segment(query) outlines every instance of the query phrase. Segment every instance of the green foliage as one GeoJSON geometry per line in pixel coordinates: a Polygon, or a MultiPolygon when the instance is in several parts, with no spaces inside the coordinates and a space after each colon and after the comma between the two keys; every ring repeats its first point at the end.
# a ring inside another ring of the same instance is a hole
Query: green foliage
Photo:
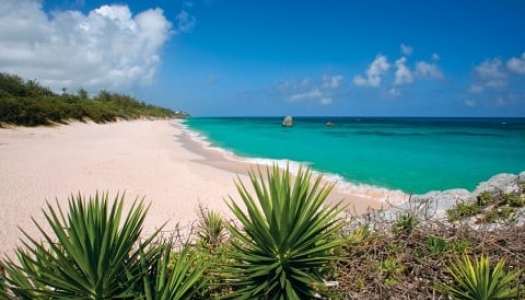
{"type": "Polygon", "coordinates": [[[348,238],[348,242],[353,245],[357,245],[362,243],[366,238],[370,236],[370,231],[369,226],[365,224],[361,226],[352,232],[352,233],[348,238]]]}
{"type": "Polygon", "coordinates": [[[404,272],[405,268],[398,262],[396,258],[388,258],[384,260],[381,263],[378,267],[387,285],[391,285],[397,283],[398,275],[399,275],[404,272]]]}
{"type": "Polygon", "coordinates": [[[472,246],[472,242],[468,240],[461,239],[451,242],[449,245],[449,247],[453,252],[458,253],[463,253],[468,252],[468,251],[472,246]]]}
{"type": "Polygon", "coordinates": [[[201,206],[199,204],[199,208],[198,215],[199,213],[198,235],[203,242],[209,246],[215,246],[223,242],[226,232],[226,226],[220,214],[214,211],[206,210],[201,206]]]}
{"type": "Polygon", "coordinates": [[[502,195],[503,203],[508,205],[512,207],[520,208],[525,206],[525,200],[520,196],[522,195],[511,193],[506,193],[502,195]]]}
{"type": "Polygon", "coordinates": [[[228,267],[236,262],[231,259],[234,252],[239,252],[230,241],[210,247],[207,244],[199,243],[194,247],[192,248],[192,252],[197,258],[198,264],[203,264],[209,266],[204,271],[202,278],[207,282],[197,289],[193,299],[219,299],[231,293],[233,288],[232,283],[232,279],[228,277],[228,267]]]}
{"type": "Polygon", "coordinates": [[[148,260],[148,256],[141,255],[141,264],[146,275],[142,277],[142,288],[141,293],[145,300],[176,300],[191,299],[201,289],[207,284],[207,278],[202,276],[208,267],[206,263],[201,261],[199,256],[191,250],[190,245],[185,245],[179,253],[173,252],[173,241],[171,240],[156,247],[158,251],[152,262],[148,260]]]}
{"type": "Polygon", "coordinates": [[[159,231],[154,232],[149,238],[141,239],[142,225],[148,208],[143,206],[143,201],[134,201],[128,212],[123,213],[124,197],[116,197],[111,205],[107,194],[97,195],[93,198],[84,199],[80,196],[69,198],[69,213],[65,214],[59,204],[56,210],[48,204],[44,215],[54,236],[49,235],[39,223],[35,223],[44,238],[44,244],[24,234],[28,241],[24,243],[24,247],[17,248],[16,252],[20,265],[15,264],[12,260],[6,260],[7,288],[15,299],[144,299],[148,300],[177,299],[189,299],[208,282],[202,275],[207,268],[190,250],[189,246],[185,246],[180,253],[173,252],[173,241],[154,241],[159,231]],[[174,255],[179,259],[173,260],[174,255]]]}
{"type": "Polygon", "coordinates": [[[443,238],[435,236],[429,236],[427,239],[427,249],[433,254],[441,253],[447,250],[447,244],[446,242],[443,238]]]}
{"type": "Polygon", "coordinates": [[[474,216],[480,213],[481,209],[481,207],[476,203],[458,203],[454,208],[446,210],[448,221],[451,222],[457,221],[463,219],[474,216]]]}
{"type": "Polygon", "coordinates": [[[487,206],[494,203],[494,198],[492,194],[488,191],[482,191],[478,196],[478,205],[481,206],[487,206]]]}
{"type": "Polygon", "coordinates": [[[490,265],[489,257],[483,254],[478,258],[470,259],[465,253],[462,258],[457,258],[449,265],[448,270],[454,280],[454,285],[450,286],[441,284],[438,288],[442,293],[455,299],[466,300],[485,300],[508,299],[518,299],[518,289],[515,285],[515,279],[519,276],[519,271],[509,272],[504,271],[505,260],[500,260],[493,269],[490,265]]]}
{"type": "Polygon", "coordinates": [[[80,88],[77,95],[66,93],[67,89],[60,95],[51,92],[48,88],[42,87],[34,80],[23,81],[19,76],[0,73],[0,123],[28,126],[49,125],[53,123],[64,123],[70,120],[77,120],[82,121],[90,119],[97,123],[113,122],[118,119],[157,118],[188,117],[185,113],[176,113],[168,109],[140,102],[129,96],[102,91],[95,97],[90,98],[87,90],[80,88]]]}
{"type": "Polygon", "coordinates": [[[509,220],[513,214],[517,209],[518,208],[507,206],[501,206],[493,209],[487,214],[486,219],[487,222],[494,222],[500,220],[509,220]]]}
{"type": "Polygon", "coordinates": [[[16,253],[20,266],[9,260],[6,265],[10,290],[21,299],[32,299],[49,297],[55,299],[105,299],[114,298],[133,299],[135,294],[134,288],[141,277],[142,260],[148,260],[155,251],[148,249],[155,235],[141,242],[138,241],[146,211],[141,201],[132,203],[129,213],[123,214],[124,198],[117,196],[111,206],[107,194],[101,196],[97,195],[87,201],[80,196],[69,198],[69,214],[65,214],[60,206],[54,210],[49,203],[44,214],[53,236],[48,234],[40,224],[35,223],[44,238],[44,244],[24,233],[28,241],[23,243],[25,247],[17,248],[16,253]]]}
{"type": "Polygon", "coordinates": [[[398,215],[395,223],[392,228],[392,232],[396,234],[400,234],[402,233],[407,234],[411,234],[419,222],[417,218],[414,216],[408,213],[404,214],[400,214],[398,215]]]}
{"type": "Polygon", "coordinates": [[[233,245],[239,250],[231,254],[237,264],[233,265],[230,276],[238,290],[229,296],[233,299],[312,299],[316,294],[325,295],[329,294],[324,287],[320,270],[338,257],[330,253],[334,248],[342,244],[344,240],[334,237],[344,225],[338,216],[343,210],[340,203],[334,206],[324,206],[324,201],[333,186],[321,186],[321,176],[312,180],[312,173],[308,170],[300,169],[293,183],[289,168],[283,171],[274,165],[272,171],[268,168],[265,177],[259,169],[258,175],[251,170],[250,177],[255,196],[250,195],[249,191],[241,181],[236,184],[246,209],[242,208],[230,197],[229,207],[242,225],[242,229],[230,227],[232,234],[237,240],[233,245]]]}

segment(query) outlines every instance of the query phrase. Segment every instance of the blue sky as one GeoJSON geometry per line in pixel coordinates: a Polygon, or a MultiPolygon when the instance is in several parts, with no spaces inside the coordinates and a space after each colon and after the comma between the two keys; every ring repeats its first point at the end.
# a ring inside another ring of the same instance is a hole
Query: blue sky
{"type": "Polygon", "coordinates": [[[92,92],[104,89],[130,94],[144,101],[186,111],[195,116],[270,116],[296,115],[370,116],[525,116],[525,0],[436,1],[345,1],[341,0],[273,1],[196,0],[192,1],[136,1],[0,0],[0,36],[0,71],[15,73],[27,79],[35,79],[57,91],[64,87],[73,93],[82,86],[92,92]]]}

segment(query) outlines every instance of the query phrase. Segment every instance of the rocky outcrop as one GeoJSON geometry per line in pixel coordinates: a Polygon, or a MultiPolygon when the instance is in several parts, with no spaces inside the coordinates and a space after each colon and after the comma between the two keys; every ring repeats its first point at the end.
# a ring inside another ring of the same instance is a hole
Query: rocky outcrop
{"type": "Polygon", "coordinates": [[[292,127],[293,125],[293,120],[292,116],[286,116],[283,121],[282,124],[283,127],[292,127]]]}
{"type": "MultiPolygon", "coordinates": [[[[406,214],[416,216],[419,222],[424,223],[440,222],[445,225],[454,226],[454,223],[448,222],[447,210],[453,209],[460,203],[477,203],[482,195],[487,192],[491,194],[495,202],[491,205],[482,208],[479,214],[463,220],[462,222],[473,228],[495,229],[510,223],[504,220],[486,223],[487,217],[493,209],[496,213],[502,209],[498,206],[506,203],[501,201],[502,195],[509,194],[516,195],[525,201],[525,172],[521,172],[519,175],[511,174],[499,174],[492,177],[488,181],[480,183],[474,191],[470,192],[465,189],[453,189],[442,191],[432,191],[425,194],[411,196],[409,200],[403,204],[394,206],[385,210],[375,212],[375,222],[385,222],[390,223],[396,221],[399,215],[406,214]]],[[[515,211],[510,218],[515,226],[525,226],[525,207],[516,207],[515,211]]],[[[365,216],[363,221],[368,220],[374,222],[369,216],[365,216]]]]}
{"type": "Polygon", "coordinates": [[[503,173],[491,177],[488,181],[480,183],[477,187],[474,192],[473,192],[476,196],[485,191],[492,193],[490,194],[501,193],[507,193],[518,192],[519,188],[518,175],[503,173]]]}

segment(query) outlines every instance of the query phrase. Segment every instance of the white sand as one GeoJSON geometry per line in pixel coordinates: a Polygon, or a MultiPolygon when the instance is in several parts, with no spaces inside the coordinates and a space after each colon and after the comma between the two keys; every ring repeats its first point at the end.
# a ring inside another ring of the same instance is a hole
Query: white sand
{"type": "MultiPolygon", "coordinates": [[[[68,126],[27,128],[0,129],[0,254],[10,254],[22,236],[19,225],[33,237],[40,236],[31,221],[31,217],[44,224],[42,211],[47,200],[55,204],[55,198],[65,209],[70,194],[94,195],[96,191],[108,192],[113,198],[118,191],[125,192],[128,202],[144,196],[147,203],[151,203],[145,226],[145,232],[151,232],[168,220],[165,230],[172,230],[178,222],[185,227],[197,219],[197,209],[199,201],[206,207],[220,212],[227,218],[231,217],[223,200],[230,195],[238,199],[234,181],[236,174],[241,174],[241,180],[248,184],[246,173],[249,165],[229,161],[189,141],[176,121],[159,120],[155,121],[140,120],[99,125],[95,124],[73,123],[68,126]]],[[[361,213],[369,206],[378,207],[380,202],[335,192],[331,198],[345,199],[361,213]]]]}

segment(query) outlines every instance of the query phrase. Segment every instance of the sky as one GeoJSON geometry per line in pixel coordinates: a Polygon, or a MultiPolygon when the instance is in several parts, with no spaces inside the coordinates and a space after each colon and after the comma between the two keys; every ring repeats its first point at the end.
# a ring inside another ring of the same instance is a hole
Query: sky
{"type": "Polygon", "coordinates": [[[425,116],[450,117],[525,117],[525,0],[426,0],[307,0],[301,1],[279,0],[196,0],[184,1],[168,0],[154,1],[122,0],[0,0],[0,72],[18,75],[27,80],[34,80],[60,94],[65,87],[72,94],[82,88],[94,95],[102,89],[127,94],[145,102],[185,111],[194,116],[425,116]]]}

